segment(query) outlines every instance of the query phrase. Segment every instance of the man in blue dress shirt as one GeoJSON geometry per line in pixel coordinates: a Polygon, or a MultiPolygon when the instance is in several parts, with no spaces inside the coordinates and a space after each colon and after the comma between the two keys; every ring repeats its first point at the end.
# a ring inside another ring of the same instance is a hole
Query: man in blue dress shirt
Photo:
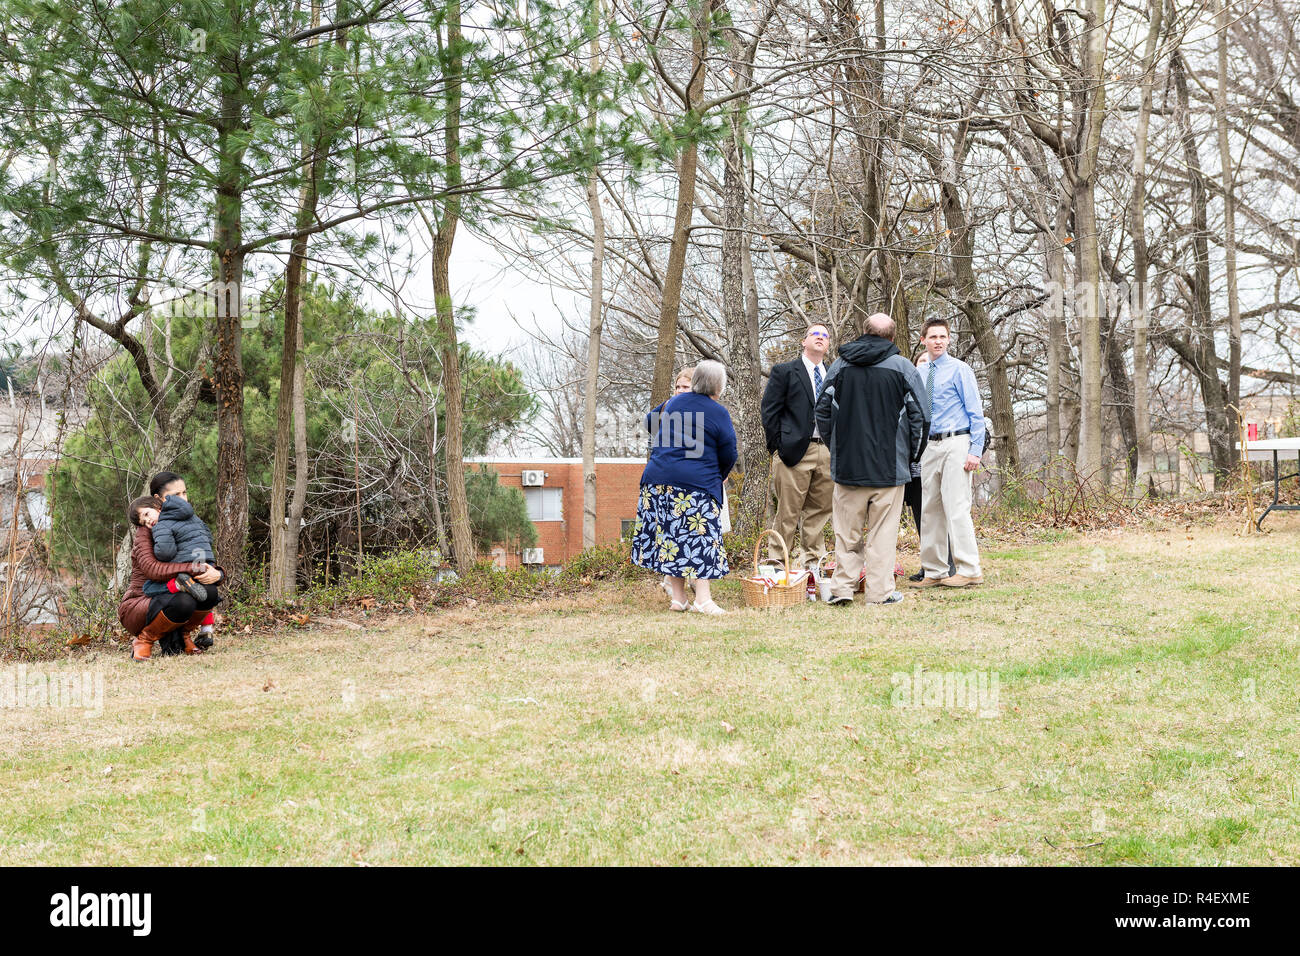
{"type": "Polygon", "coordinates": [[[920,533],[923,579],[913,585],[917,587],[945,586],[962,588],[984,582],[971,514],[973,472],[978,468],[984,447],[986,430],[980,394],[973,370],[964,362],[947,354],[950,338],[949,324],[944,318],[926,320],[920,333],[930,359],[922,375],[930,405],[930,436],[921,461],[923,511],[920,533]],[[949,549],[957,573],[949,576],[949,549]]]}

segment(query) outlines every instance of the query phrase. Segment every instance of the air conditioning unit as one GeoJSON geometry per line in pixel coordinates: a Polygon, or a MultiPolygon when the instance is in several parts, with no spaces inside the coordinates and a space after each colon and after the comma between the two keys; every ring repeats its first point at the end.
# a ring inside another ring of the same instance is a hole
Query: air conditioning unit
{"type": "Polygon", "coordinates": [[[523,470],[521,482],[523,487],[540,487],[544,485],[545,477],[545,472],[541,470],[523,470]]]}
{"type": "Polygon", "coordinates": [[[521,559],[523,564],[544,564],[544,550],[541,548],[529,548],[522,550],[522,557],[521,559]]]}

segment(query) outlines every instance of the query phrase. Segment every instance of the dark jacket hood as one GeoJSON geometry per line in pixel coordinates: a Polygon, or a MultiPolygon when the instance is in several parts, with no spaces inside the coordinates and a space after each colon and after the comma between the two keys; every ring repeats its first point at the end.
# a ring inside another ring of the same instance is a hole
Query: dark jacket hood
{"type": "Polygon", "coordinates": [[[899,350],[892,340],[876,336],[864,334],[864,335],[842,346],[839,351],[839,357],[848,363],[859,366],[869,366],[876,365],[893,355],[900,354],[899,350]]]}
{"type": "Polygon", "coordinates": [[[183,521],[187,520],[195,515],[194,509],[190,503],[177,495],[171,495],[164,502],[160,511],[160,518],[172,521],[183,521]]]}

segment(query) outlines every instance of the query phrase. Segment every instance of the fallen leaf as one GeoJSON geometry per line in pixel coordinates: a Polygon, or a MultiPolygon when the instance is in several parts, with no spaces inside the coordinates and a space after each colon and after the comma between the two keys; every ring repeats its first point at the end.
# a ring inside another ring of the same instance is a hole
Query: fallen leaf
{"type": "Polygon", "coordinates": [[[92,642],[92,636],[89,634],[80,634],[71,637],[66,641],[67,646],[84,646],[92,642]]]}
{"type": "Polygon", "coordinates": [[[729,735],[734,733],[736,728],[724,719],[721,723],[721,727],[724,732],[729,735]]]}
{"type": "Polygon", "coordinates": [[[273,679],[268,678],[265,683],[262,689],[265,693],[266,692],[276,689],[278,685],[276,683],[273,679]]]}

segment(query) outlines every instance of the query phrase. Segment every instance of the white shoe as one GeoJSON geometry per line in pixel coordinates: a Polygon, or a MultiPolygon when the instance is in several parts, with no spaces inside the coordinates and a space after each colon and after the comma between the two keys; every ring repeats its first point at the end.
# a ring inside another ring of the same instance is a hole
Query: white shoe
{"type": "Polygon", "coordinates": [[[670,605],[670,611],[679,613],[686,612],[689,608],[687,603],[674,600],[670,605]]]}
{"type": "Polygon", "coordinates": [[[724,615],[728,613],[711,600],[704,604],[696,602],[691,605],[690,610],[693,612],[712,615],[724,615]]]}

